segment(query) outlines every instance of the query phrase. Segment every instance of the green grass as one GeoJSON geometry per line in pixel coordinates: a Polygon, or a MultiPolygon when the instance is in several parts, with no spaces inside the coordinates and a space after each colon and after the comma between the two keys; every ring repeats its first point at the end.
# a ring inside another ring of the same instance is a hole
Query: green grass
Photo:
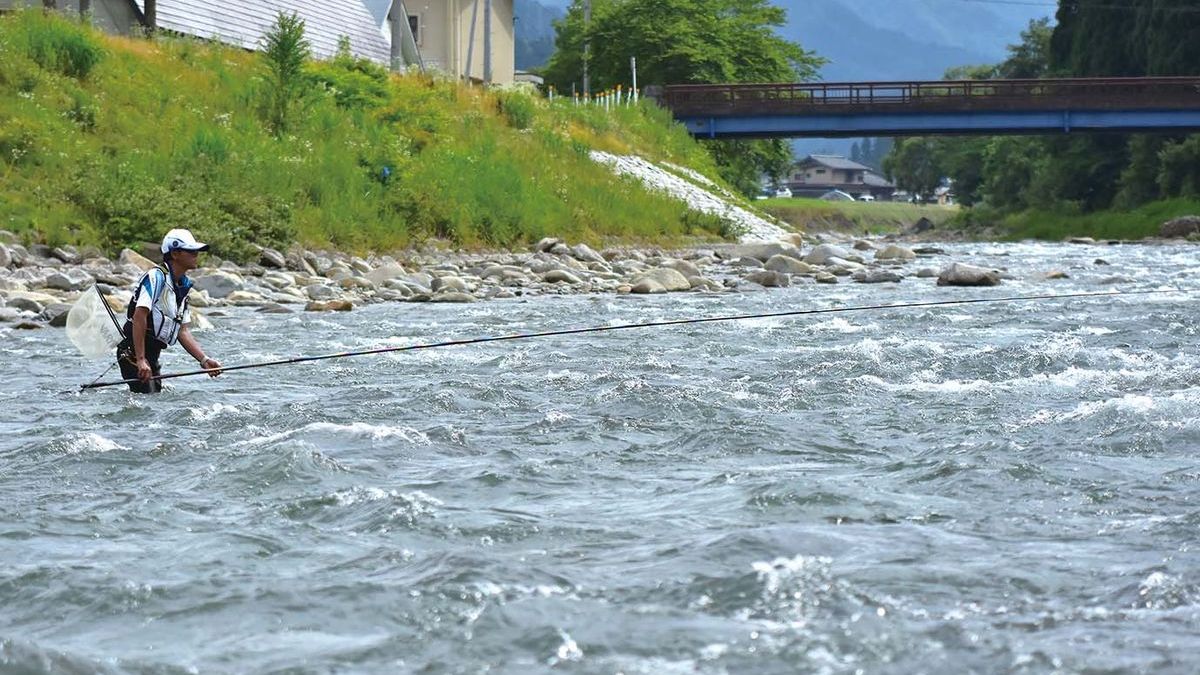
{"type": "Polygon", "coordinates": [[[1072,237],[1088,236],[1097,239],[1132,240],[1157,236],[1160,227],[1164,222],[1180,216],[1200,214],[1200,201],[1184,199],[1176,199],[1150,203],[1131,211],[1108,211],[1086,214],[1037,211],[1028,211],[1007,216],[1000,220],[999,229],[1003,238],[1009,240],[1035,239],[1057,241],[1072,237]]]}
{"type": "Polygon", "coordinates": [[[772,198],[755,202],[760,209],[799,229],[822,231],[834,230],[850,233],[868,232],[872,234],[892,233],[907,228],[923,217],[929,219],[936,226],[942,226],[955,216],[957,209],[930,205],[890,202],[827,201],[818,199],[798,198],[772,198]]]}
{"type": "Polygon", "coordinates": [[[587,159],[591,148],[685,165],[721,182],[710,155],[664,112],[649,104],[606,111],[514,92],[493,92],[420,76],[395,76],[368,62],[345,57],[305,66],[306,89],[284,134],[272,134],[270,82],[261,55],[192,40],[162,37],[152,41],[117,38],[59,16],[28,10],[0,16],[0,225],[32,243],[96,245],[111,252],[139,242],[156,240],[170,227],[188,227],[226,258],[251,258],[254,244],[282,248],[294,242],[361,252],[394,250],[434,239],[465,248],[520,246],[548,235],[600,245],[613,242],[671,244],[694,238],[715,239],[722,235],[721,223],[689,214],[683,205],[587,159]]]}

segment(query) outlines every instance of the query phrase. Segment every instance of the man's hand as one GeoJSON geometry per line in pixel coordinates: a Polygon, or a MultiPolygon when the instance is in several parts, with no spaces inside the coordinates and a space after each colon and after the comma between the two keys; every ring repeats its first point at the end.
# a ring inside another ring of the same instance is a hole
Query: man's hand
{"type": "Polygon", "coordinates": [[[136,364],[138,373],[138,379],[144,383],[149,383],[153,374],[151,366],[145,357],[137,358],[136,364]]]}
{"type": "Polygon", "coordinates": [[[205,357],[201,362],[201,367],[205,370],[210,371],[209,373],[210,377],[217,377],[221,372],[221,363],[211,357],[205,357]]]}

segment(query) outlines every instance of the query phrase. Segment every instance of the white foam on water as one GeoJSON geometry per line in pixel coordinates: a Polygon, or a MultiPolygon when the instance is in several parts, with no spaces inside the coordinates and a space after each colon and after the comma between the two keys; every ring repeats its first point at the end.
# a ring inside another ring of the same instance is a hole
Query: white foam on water
{"type": "Polygon", "coordinates": [[[1051,373],[1036,373],[1028,377],[1011,380],[1001,383],[1007,387],[1029,385],[1033,385],[1039,389],[1049,385],[1067,388],[1072,388],[1080,385],[1106,381],[1111,377],[1110,373],[1103,371],[1079,368],[1074,365],[1062,371],[1051,373]]]}
{"type": "Polygon", "coordinates": [[[550,424],[555,424],[575,419],[574,416],[564,412],[556,410],[550,410],[544,414],[543,421],[550,424]]]}
{"type": "Polygon", "coordinates": [[[891,390],[925,393],[932,393],[955,394],[991,390],[995,388],[994,384],[985,380],[946,380],[942,381],[918,381],[899,384],[885,384],[881,385],[891,390]]]}
{"type": "Polygon", "coordinates": [[[346,490],[339,490],[331,495],[339,506],[349,506],[361,503],[384,500],[393,498],[397,496],[396,490],[389,491],[374,487],[355,486],[346,490]]]}
{"type": "Polygon", "coordinates": [[[554,655],[547,660],[547,664],[554,665],[565,662],[577,662],[582,661],[584,654],[574,639],[565,630],[559,629],[560,638],[562,641],[556,650],[554,655]]]}
{"type": "Polygon", "coordinates": [[[73,455],[94,454],[105,453],[117,450],[129,450],[129,448],[94,432],[89,432],[75,436],[65,441],[64,448],[67,454],[73,455]]]}
{"type": "Polygon", "coordinates": [[[816,331],[822,331],[839,333],[844,334],[853,334],[877,331],[879,327],[877,323],[855,324],[842,317],[834,317],[834,318],[814,323],[810,325],[810,329],[816,331]]]}
{"type": "Polygon", "coordinates": [[[403,426],[375,425],[359,422],[348,424],[339,424],[324,422],[315,422],[296,429],[292,429],[276,433],[253,437],[239,442],[235,447],[255,447],[268,445],[313,433],[319,434],[323,433],[337,436],[364,437],[374,441],[400,439],[414,445],[431,445],[428,435],[411,427],[403,426]]]}
{"type": "Polygon", "coordinates": [[[376,425],[360,422],[355,422],[347,425],[322,422],[317,422],[308,425],[298,431],[302,433],[308,431],[338,435],[344,434],[357,437],[367,437],[374,441],[389,440],[398,438],[414,445],[430,445],[431,441],[426,434],[411,427],[403,426],[376,425]]]}
{"type": "Polygon", "coordinates": [[[237,407],[232,405],[220,403],[216,403],[206,408],[193,408],[189,410],[189,414],[192,419],[196,421],[210,421],[217,418],[225,416],[236,416],[242,410],[237,407]]]}

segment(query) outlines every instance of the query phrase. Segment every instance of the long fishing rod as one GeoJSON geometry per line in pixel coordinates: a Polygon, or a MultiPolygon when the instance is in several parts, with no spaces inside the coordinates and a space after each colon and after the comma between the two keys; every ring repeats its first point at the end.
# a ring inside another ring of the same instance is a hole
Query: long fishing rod
{"type": "MultiPolygon", "coordinates": [[[[240,370],[319,361],[340,358],[475,344],[632,329],[718,322],[890,309],[901,309],[991,303],[1094,297],[1106,297],[1168,293],[1186,293],[1192,291],[1181,289],[1160,289],[1158,290],[1089,292],[1063,294],[1015,296],[921,302],[898,304],[887,304],[796,310],[754,314],[732,315],[565,329],[540,332],[469,338],[404,346],[397,346],[285,359],[226,367],[157,375],[150,379],[158,380],[240,370]]],[[[81,390],[135,383],[140,380],[133,379],[85,384],[80,386],[81,390]]]]}

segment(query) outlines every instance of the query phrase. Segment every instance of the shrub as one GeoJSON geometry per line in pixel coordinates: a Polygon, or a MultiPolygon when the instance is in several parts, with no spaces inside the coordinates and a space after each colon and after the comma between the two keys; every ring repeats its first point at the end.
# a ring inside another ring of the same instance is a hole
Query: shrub
{"type": "Polygon", "coordinates": [[[516,129],[527,129],[532,127],[536,114],[536,104],[531,96],[518,91],[501,92],[497,97],[499,111],[504,115],[509,125],[516,129]]]}
{"type": "Polygon", "coordinates": [[[20,11],[15,17],[14,43],[21,52],[44,69],[58,72],[67,76],[79,79],[85,79],[103,58],[104,51],[91,32],[82,26],[53,13],[44,13],[36,11],[20,11]]]}
{"type": "Polygon", "coordinates": [[[250,190],[212,185],[202,177],[180,175],[168,183],[158,182],[151,176],[121,163],[114,167],[94,166],[75,175],[67,196],[98,224],[103,234],[102,244],[111,251],[147,241],[156,241],[170,228],[189,228],[200,238],[210,243],[222,257],[238,260],[249,260],[255,253],[255,245],[285,248],[293,240],[294,234],[289,207],[271,195],[258,194],[250,190]]]}

